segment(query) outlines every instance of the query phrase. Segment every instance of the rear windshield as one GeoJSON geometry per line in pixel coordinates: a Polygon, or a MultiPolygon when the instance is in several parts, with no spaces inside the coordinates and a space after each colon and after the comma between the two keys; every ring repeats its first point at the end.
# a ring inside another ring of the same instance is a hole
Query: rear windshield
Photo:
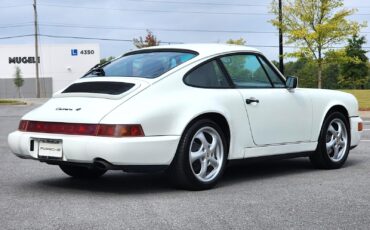
{"type": "Polygon", "coordinates": [[[84,77],[95,77],[99,76],[120,77],[134,77],[151,78],[155,78],[159,76],[173,68],[189,60],[196,56],[196,54],[191,52],[169,51],[152,51],[154,52],[135,53],[127,55],[113,61],[109,64],[91,69],[84,77]]]}

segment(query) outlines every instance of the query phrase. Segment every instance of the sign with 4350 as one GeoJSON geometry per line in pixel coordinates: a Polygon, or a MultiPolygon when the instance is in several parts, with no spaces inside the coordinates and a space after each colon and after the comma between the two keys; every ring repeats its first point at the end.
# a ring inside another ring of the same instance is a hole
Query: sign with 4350
{"type": "Polygon", "coordinates": [[[77,49],[71,49],[71,55],[74,56],[78,56],[79,54],[82,55],[92,55],[94,54],[94,50],[87,50],[89,49],[84,50],[80,50],[80,51],[77,49]]]}
{"type": "Polygon", "coordinates": [[[82,55],[90,55],[94,54],[94,50],[81,50],[80,53],[82,55]]]}

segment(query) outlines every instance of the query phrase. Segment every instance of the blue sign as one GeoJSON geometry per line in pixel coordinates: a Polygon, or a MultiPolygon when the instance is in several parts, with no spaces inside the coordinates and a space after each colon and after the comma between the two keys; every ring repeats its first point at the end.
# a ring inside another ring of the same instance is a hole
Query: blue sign
{"type": "Polygon", "coordinates": [[[78,50],[76,49],[71,49],[71,55],[73,56],[77,56],[78,54],[78,50]]]}

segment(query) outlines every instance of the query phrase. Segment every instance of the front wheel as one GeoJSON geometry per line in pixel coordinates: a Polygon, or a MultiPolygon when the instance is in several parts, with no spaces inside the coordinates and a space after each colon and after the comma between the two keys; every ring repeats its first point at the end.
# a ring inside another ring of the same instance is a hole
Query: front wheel
{"type": "Polygon", "coordinates": [[[204,119],[196,122],[185,131],[180,141],[175,158],[169,168],[168,173],[173,182],[179,187],[191,190],[199,190],[208,189],[216,185],[217,182],[223,173],[226,161],[227,160],[228,146],[225,136],[221,128],[214,122],[208,119],[204,119]]]}
{"type": "Polygon", "coordinates": [[[83,167],[81,166],[67,165],[60,165],[61,170],[68,175],[75,178],[86,179],[92,179],[97,178],[103,175],[106,171],[107,170],[103,170],[94,168],[83,167]]]}
{"type": "Polygon", "coordinates": [[[349,152],[351,139],[350,140],[349,126],[348,121],[342,113],[334,112],[329,114],[325,120],[319,137],[318,146],[316,150],[310,157],[311,162],[317,167],[319,168],[334,169],[342,167],[346,160],[348,156],[349,152]]]}

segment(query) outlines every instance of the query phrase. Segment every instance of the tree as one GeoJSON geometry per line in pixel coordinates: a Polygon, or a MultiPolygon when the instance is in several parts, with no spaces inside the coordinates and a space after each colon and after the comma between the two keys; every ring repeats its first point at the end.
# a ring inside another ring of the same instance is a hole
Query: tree
{"type": "MultiPolygon", "coordinates": [[[[369,79],[365,86],[366,89],[370,89],[370,71],[369,71],[368,75],[368,79],[369,79]]],[[[370,70],[370,61],[368,64],[368,69],[370,70]]]]}
{"type": "Polygon", "coordinates": [[[133,41],[134,45],[138,48],[142,48],[146,47],[157,46],[161,43],[160,42],[153,33],[149,30],[147,30],[147,34],[144,40],[141,36],[138,38],[134,38],[133,41]]]}
{"type": "Polygon", "coordinates": [[[291,61],[285,64],[285,74],[288,76],[294,76],[298,77],[299,82],[299,86],[305,88],[314,88],[318,85],[317,84],[315,76],[315,71],[317,67],[317,66],[316,62],[312,59],[308,58],[299,58],[295,61],[291,61]]]}
{"type": "Polygon", "coordinates": [[[240,39],[237,39],[233,40],[235,39],[230,39],[225,42],[228,44],[243,45],[246,45],[246,41],[242,38],[238,38],[240,39]]]}
{"type": "Polygon", "coordinates": [[[355,89],[356,88],[364,88],[368,81],[368,75],[369,71],[368,62],[368,58],[366,55],[367,51],[366,51],[361,47],[366,43],[365,36],[358,37],[357,35],[353,35],[352,39],[348,39],[348,44],[345,48],[345,53],[349,60],[345,62],[341,65],[341,72],[342,76],[340,82],[347,87],[355,89]]]}
{"type": "Polygon", "coordinates": [[[18,93],[18,97],[21,98],[21,87],[22,87],[24,83],[24,79],[23,79],[21,70],[19,66],[17,66],[15,67],[14,80],[13,78],[14,83],[17,88],[18,93]]]}
{"type": "Polygon", "coordinates": [[[272,24],[278,28],[281,28],[287,40],[287,44],[295,44],[299,47],[297,51],[290,54],[290,56],[297,57],[307,57],[313,59],[317,66],[317,82],[318,88],[322,88],[322,75],[324,60],[324,55],[326,51],[330,50],[332,46],[341,42],[351,35],[356,34],[363,25],[353,21],[346,19],[356,11],[353,9],[347,9],[343,8],[343,0],[284,0],[282,11],[283,12],[282,23],[278,19],[279,12],[277,0],[274,0],[272,4],[272,12],[278,17],[275,19],[271,20],[272,24]]]}
{"type": "Polygon", "coordinates": [[[100,59],[100,63],[98,64],[102,65],[108,62],[113,60],[114,59],[116,58],[114,56],[110,56],[105,58],[100,59]]]}
{"type": "Polygon", "coordinates": [[[323,70],[323,84],[324,88],[331,89],[336,89],[340,88],[339,82],[340,74],[340,66],[339,64],[334,62],[335,63],[328,63],[323,70]]]}

